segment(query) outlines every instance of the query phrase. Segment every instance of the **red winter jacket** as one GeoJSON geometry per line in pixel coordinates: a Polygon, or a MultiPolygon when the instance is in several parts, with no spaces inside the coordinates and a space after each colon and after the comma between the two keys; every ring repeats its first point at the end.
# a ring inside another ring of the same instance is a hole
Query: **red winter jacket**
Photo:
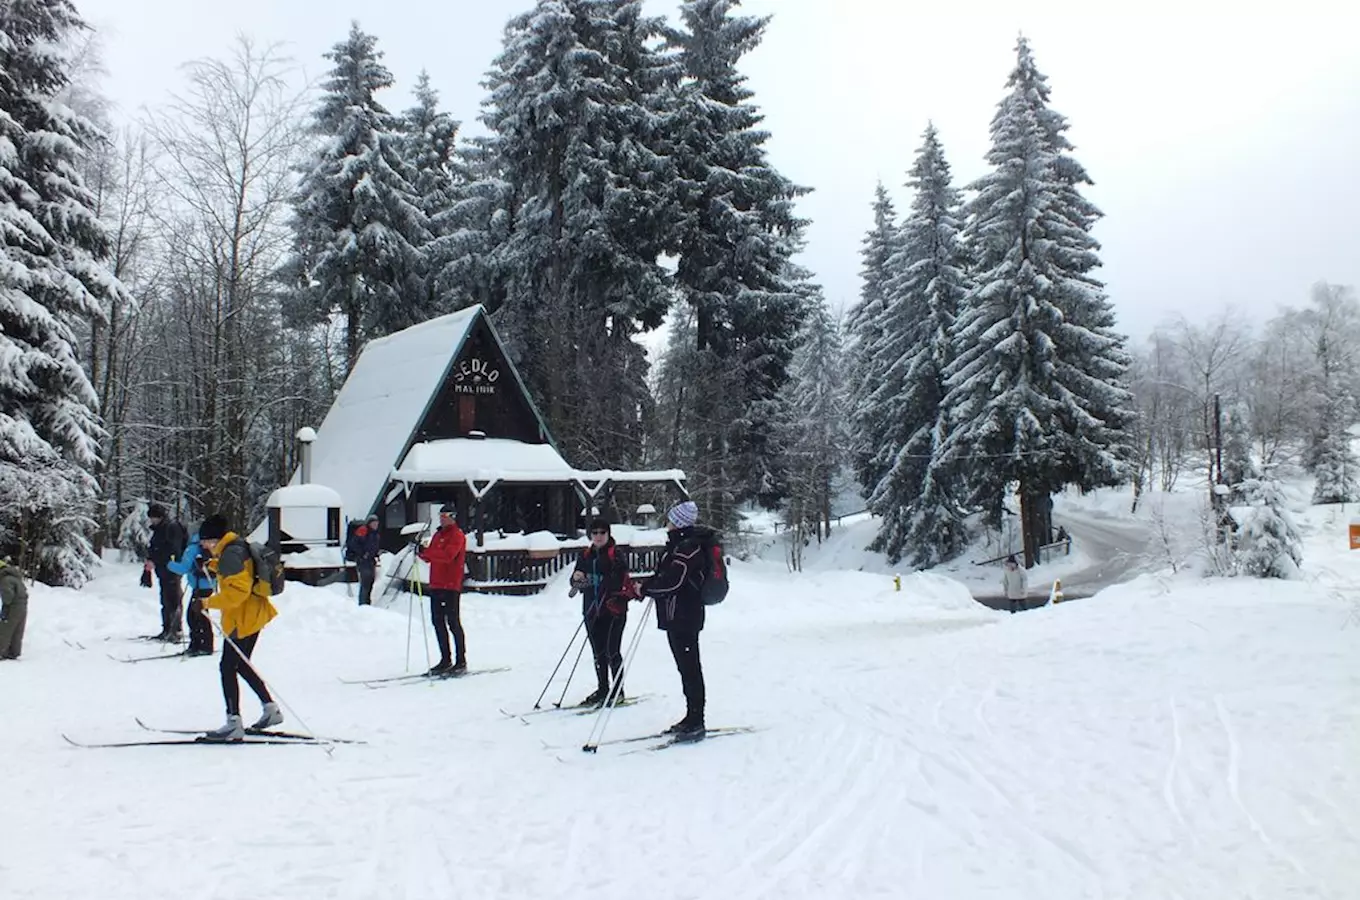
{"type": "Polygon", "coordinates": [[[428,547],[422,548],[419,552],[419,557],[430,564],[430,589],[461,591],[464,577],[466,542],[466,535],[455,523],[448,526],[441,526],[432,538],[428,547]]]}

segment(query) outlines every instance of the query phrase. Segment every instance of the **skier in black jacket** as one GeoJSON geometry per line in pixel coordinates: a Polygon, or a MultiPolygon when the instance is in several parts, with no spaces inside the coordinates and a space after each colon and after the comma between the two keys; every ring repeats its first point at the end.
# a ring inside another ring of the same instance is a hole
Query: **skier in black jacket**
{"type": "MultiPolygon", "coordinates": [[[[626,586],[631,582],[627,561],[613,539],[608,521],[597,519],[591,523],[590,532],[591,545],[581,554],[572,576],[572,584],[583,596],[582,612],[593,653],[598,688],[584,700],[582,705],[601,705],[609,697],[611,672],[615,681],[621,679],[623,661],[621,646],[627,618],[626,586]]],[[[619,684],[614,703],[624,700],[623,687],[619,684]]]]}
{"type": "Polygon", "coordinates": [[[705,622],[705,608],[699,592],[707,573],[707,560],[703,552],[703,542],[712,535],[712,530],[697,524],[698,508],[694,502],[686,501],[672,507],[667,514],[668,544],[654,575],[646,583],[643,593],[655,600],[658,628],[666,632],[672,653],[680,675],[687,706],[686,716],[666,731],[683,739],[700,739],[706,732],[704,718],[706,695],[699,648],[699,634],[705,622]]]}
{"type": "Polygon", "coordinates": [[[164,507],[153,503],[148,508],[147,514],[152,534],[144,567],[144,577],[149,577],[150,572],[154,571],[159,585],[162,619],[162,630],[154,639],[169,642],[179,642],[182,638],[181,618],[182,602],[181,576],[167,569],[170,562],[180,560],[186,548],[188,536],[184,526],[168,516],[164,507]]]}

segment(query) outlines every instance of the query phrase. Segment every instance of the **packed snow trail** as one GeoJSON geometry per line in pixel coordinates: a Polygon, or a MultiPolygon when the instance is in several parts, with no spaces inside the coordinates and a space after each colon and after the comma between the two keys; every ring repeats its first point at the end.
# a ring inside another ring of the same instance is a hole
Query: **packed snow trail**
{"type": "MultiPolygon", "coordinates": [[[[345,680],[401,671],[407,609],[355,608],[340,590],[290,586],[253,659],[263,674],[320,732],[367,741],[362,745],[170,748],[75,749],[60,734],[94,742],[152,738],[134,722],[216,726],[221,716],[216,657],[136,666],[109,661],[102,637],[135,634],[157,616],[153,597],[137,589],[135,568],[112,566],[83,593],[36,588],[23,661],[0,665],[0,754],[11,774],[0,824],[0,885],[7,900],[226,898],[613,898],[803,898],[899,896],[1042,898],[1353,897],[1360,833],[1360,684],[1353,659],[1360,629],[1343,627],[1351,608],[1314,584],[1140,580],[1085,601],[1013,617],[990,612],[942,577],[911,576],[898,594],[883,576],[822,571],[792,578],[776,564],[737,565],[729,600],[711,610],[702,645],[712,726],[747,726],[755,731],[650,753],[642,742],[579,752],[594,719],[572,715],[507,718],[538,696],[580,609],[561,585],[536,598],[467,596],[464,607],[471,666],[509,671],[406,690],[374,691],[345,680]]],[[[650,700],[616,710],[603,741],[654,734],[681,716],[684,700],[663,637],[649,620],[628,686],[650,700]]],[[[1354,583],[1360,561],[1337,556],[1328,566],[1354,583]]],[[[594,685],[579,676],[566,701],[579,702],[594,685]]]]}

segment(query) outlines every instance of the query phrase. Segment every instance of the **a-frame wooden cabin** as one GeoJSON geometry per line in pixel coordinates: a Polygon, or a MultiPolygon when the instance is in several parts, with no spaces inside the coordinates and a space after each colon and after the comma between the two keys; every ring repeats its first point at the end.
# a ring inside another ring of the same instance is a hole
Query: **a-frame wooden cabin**
{"type": "Polygon", "coordinates": [[[383,549],[395,551],[403,545],[402,527],[413,522],[432,521],[442,503],[455,502],[473,548],[482,548],[486,534],[494,536],[488,551],[507,534],[550,533],[565,541],[579,538],[587,512],[597,507],[615,522],[629,522],[642,501],[659,507],[685,495],[683,471],[634,472],[577,470],[562,458],[545,423],[480,304],[367,343],[308,449],[308,462],[294,474],[291,484],[302,484],[304,467],[308,482],[326,486],[340,494],[343,519],[358,521],[375,512],[381,520],[383,549]],[[626,483],[626,506],[616,502],[615,489],[626,483]]]}

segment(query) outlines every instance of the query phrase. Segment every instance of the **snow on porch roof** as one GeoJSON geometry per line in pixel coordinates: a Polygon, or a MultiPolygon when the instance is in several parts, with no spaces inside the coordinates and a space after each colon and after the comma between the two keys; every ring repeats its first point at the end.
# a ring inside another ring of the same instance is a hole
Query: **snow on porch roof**
{"type": "Polygon", "coordinates": [[[413,445],[400,465],[391,472],[391,480],[409,483],[459,483],[471,481],[568,481],[574,478],[575,472],[550,444],[531,444],[509,439],[480,439],[456,438],[430,441],[413,445]]]}
{"type": "Polygon", "coordinates": [[[551,445],[526,443],[508,439],[476,439],[458,438],[425,442],[414,445],[400,465],[391,472],[391,480],[408,484],[427,483],[467,483],[475,493],[480,493],[496,482],[531,483],[577,483],[592,496],[603,482],[642,482],[683,481],[686,475],[680,470],[641,472],[610,470],[583,471],[572,468],[551,445]]]}
{"type": "MultiPolygon", "coordinates": [[[[346,519],[365,516],[386,485],[388,475],[427,408],[481,309],[476,306],[442,316],[366,344],[322,423],[312,448],[310,481],[333,488],[341,495],[346,519]]],[[[290,484],[299,484],[300,473],[295,472],[290,484]]]]}

